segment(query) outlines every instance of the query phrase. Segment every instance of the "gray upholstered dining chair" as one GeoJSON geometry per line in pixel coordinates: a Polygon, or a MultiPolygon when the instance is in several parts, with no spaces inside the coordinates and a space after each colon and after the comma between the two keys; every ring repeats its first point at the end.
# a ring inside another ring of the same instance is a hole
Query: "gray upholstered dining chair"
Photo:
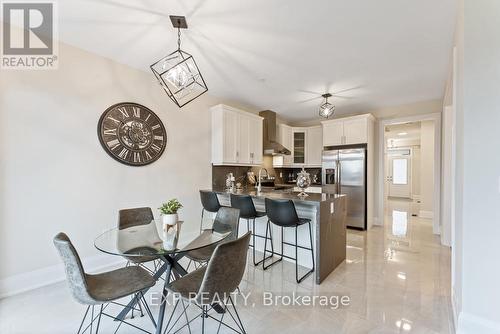
{"type": "MultiPolygon", "coordinates": [[[[227,207],[220,207],[217,213],[213,223],[212,230],[219,233],[225,233],[231,231],[231,234],[223,241],[228,241],[235,240],[238,236],[238,230],[240,215],[240,210],[238,209],[227,207]]],[[[207,263],[211,256],[214,250],[217,245],[210,246],[194,250],[187,252],[185,256],[190,260],[196,263],[201,264],[207,263]]],[[[189,268],[191,261],[188,266],[189,268]]]]}
{"type": "Polygon", "coordinates": [[[205,327],[205,318],[211,318],[219,323],[219,328],[223,325],[239,333],[246,333],[243,324],[234,304],[233,298],[231,296],[239,286],[246,268],[247,258],[247,253],[251,232],[247,232],[241,238],[217,245],[206,267],[203,267],[184,276],[171,283],[167,289],[176,296],[177,301],[167,323],[165,333],[171,332],[174,328],[177,321],[168,329],[179,302],[182,302],[182,312],[177,319],[180,319],[184,313],[187,322],[181,327],[176,329],[176,332],[187,325],[191,333],[190,323],[201,316],[202,322],[202,328],[201,333],[204,333],[205,327]],[[184,300],[194,304],[201,309],[201,313],[189,321],[186,313],[189,306],[185,306],[184,300]],[[224,304],[224,312],[220,319],[215,318],[210,312],[215,304],[222,301],[224,304]],[[229,313],[238,327],[239,331],[228,324],[223,322],[225,314],[229,313]],[[229,306],[233,309],[234,313],[230,310],[229,306]]]}
{"type": "MultiPolygon", "coordinates": [[[[63,233],[58,233],[53,240],[55,245],[63,261],[70,290],[74,298],[80,303],[88,306],[77,333],[84,332],[89,329],[92,334],[94,321],[98,320],[95,329],[95,333],[98,333],[102,314],[117,320],[115,317],[104,312],[108,305],[123,297],[132,296],[138,300],[138,303],[142,303],[155,327],[156,323],[147,304],[142,291],[155,285],[156,281],[146,270],[138,266],[132,266],[98,274],[86,274],[79,256],[69,237],[63,233]],[[91,310],[89,324],[83,328],[86,319],[89,314],[89,310],[91,310]],[[98,314],[94,316],[95,306],[100,306],[98,314]]],[[[123,322],[142,331],[142,329],[128,322],[123,322]]]]}
{"type": "MultiPolygon", "coordinates": [[[[154,221],[154,217],[151,208],[147,207],[137,208],[125,209],[119,210],[119,215],[118,226],[119,230],[142,225],[147,225],[154,221]]],[[[160,258],[157,256],[144,256],[136,257],[131,256],[126,259],[131,263],[141,265],[147,262],[158,260],[160,258]]],[[[143,268],[149,271],[150,269],[146,267],[143,268]]],[[[156,269],[156,262],[155,267],[156,269]]]]}

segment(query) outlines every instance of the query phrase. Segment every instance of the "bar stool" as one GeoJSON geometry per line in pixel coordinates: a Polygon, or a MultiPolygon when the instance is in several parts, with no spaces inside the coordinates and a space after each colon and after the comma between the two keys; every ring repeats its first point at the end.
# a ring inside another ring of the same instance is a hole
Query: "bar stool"
{"type": "Polygon", "coordinates": [[[271,255],[275,254],[280,256],[279,259],[266,266],[264,260],[263,265],[263,269],[265,270],[278,262],[282,261],[283,257],[290,259],[295,261],[296,272],[295,273],[297,283],[301,282],[315,270],[312,235],[311,220],[306,218],[299,218],[294,204],[292,200],[272,200],[267,198],[265,199],[266,211],[268,218],[266,229],[266,236],[264,248],[264,258],[267,251],[267,235],[269,229],[269,234],[272,240],[271,223],[281,227],[281,254],[276,253],[271,250],[271,255]],[[313,268],[310,270],[300,278],[298,276],[298,248],[311,251],[313,268]],[[298,245],[297,236],[298,227],[306,224],[309,226],[310,248],[298,245]],[[284,229],[290,227],[295,227],[295,244],[284,241],[284,229]],[[284,255],[284,245],[293,246],[295,247],[295,258],[284,255]]]}
{"type": "MultiPolygon", "coordinates": [[[[253,248],[252,249],[253,262],[255,266],[259,265],[261,263],[266,259],[272,258],[272,254],[268,257],[257,262],[256,263],[255,256],[255,237],[266,238],[266,236],[256,234],[255,219],[266,216],[266,212],[258,212],[256,209],[251,196],[247,195],[239,195],[231,194],[230,197],[231,207],[235,208],[240,210],[240,218],[246,219],[247,223],[247,231],[252,231],[252,244],[248,245],[253,248]],[[252,220],[252,229],[250,229],[250,220],[252,220]]],[[[274,252],[273,243],[272,239],[270,237],[271,247],[271,251],[274,252]]]]}
{"type": "Polygon", "coordinates": [[[212,191],[202,190],[200,190],[200,197],[202,205],[201,219],[200,226],[200,235],[201,233],[203,228],[203,224],[204,212],[207,211],[213,213],[217,213],[221,206],[220,204],[216,193],[212,191]]]}

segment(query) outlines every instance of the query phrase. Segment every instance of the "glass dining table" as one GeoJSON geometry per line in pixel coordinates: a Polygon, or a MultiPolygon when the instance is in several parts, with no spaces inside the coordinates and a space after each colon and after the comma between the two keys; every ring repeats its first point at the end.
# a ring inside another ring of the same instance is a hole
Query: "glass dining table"
{"type": "MultiPolygon", "coordinates": [[[[231,234],[231,230],[224,233],[216,232],[212,230],[203,230],[199,235],[191,233],[180,227],[175,248],[172,243],[164,241],[160,236],[158,231],[162,231],[161,224],[153,220],[150,224],[131,226],[121,229],[117,227],[106,231],[99,235],[94,242],[95,247],[100,251],[109,254],[123,257],[131,262],[141,262],[145,259],[157,259],[161,261],[161,265],[156,268],[153,277],[158,281],[165,273],[163,291],[161,299],[159,314],[156,323],[156,333],[161,333],[166,305],[167,289],[172,277],[177,278],[181,277],[187,274],[186,269],[178,262],[185,256],[187,252],[205,247],[211,246],[221,242],[231,234]]],[[[134,297],[116,317],[116,320],[123,320],[128,313],[132,310],[139,301],[134,297]]],[[[184,225],[184,222],[179,222],[180,226],[184,225]]]]}

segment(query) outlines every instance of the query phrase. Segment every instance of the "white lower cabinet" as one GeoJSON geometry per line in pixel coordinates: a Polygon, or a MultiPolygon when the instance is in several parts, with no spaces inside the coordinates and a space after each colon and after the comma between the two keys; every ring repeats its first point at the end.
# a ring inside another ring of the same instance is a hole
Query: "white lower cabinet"
{"type": "Polygon", "coordinates": [[[211,108],[212,118],[212,164],[217,165],[259,165],[262,163],[263,143],[262,141],[263,135],[262,117],[225,105],[218,105],[211,108]]]}

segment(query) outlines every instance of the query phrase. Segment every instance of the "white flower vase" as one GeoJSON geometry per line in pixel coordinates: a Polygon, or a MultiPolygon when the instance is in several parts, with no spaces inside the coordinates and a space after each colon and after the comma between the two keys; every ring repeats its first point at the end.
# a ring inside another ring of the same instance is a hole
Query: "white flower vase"
{"type": "Polygon", "coordinates": [[[180,225],[178,221],[178,216],[179,215],[175,214],[162,215],[163,229],[163,245],[164,249],[168,250],[172,250],[176,249],[178,241],[180,229],[180,225]]]}

